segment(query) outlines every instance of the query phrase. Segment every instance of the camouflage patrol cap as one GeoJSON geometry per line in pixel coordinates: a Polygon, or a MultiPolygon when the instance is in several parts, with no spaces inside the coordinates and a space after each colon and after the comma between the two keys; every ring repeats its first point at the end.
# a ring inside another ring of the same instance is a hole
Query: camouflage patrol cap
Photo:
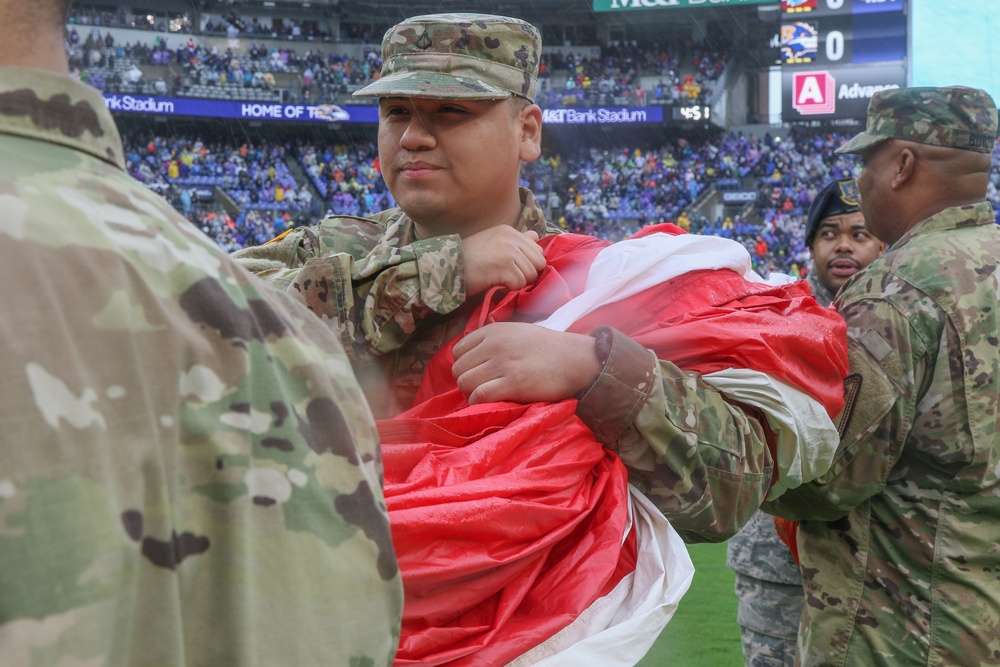
{"type": "Polygon", "coordinates": [[[997,126],[997,109],[993,99],[986,91],[958,86],[937,88],[931,87],[900,88],[880,91],[874,94],[869,104],[866,130],[860,133],[837,150],[838,154],[859,153],[886,140],[895,138],[918,143],[988,153],[992,152],[996,138],[997,126]]]}
{"type": "Polygon", "coordinates": [[[378,80],[354,93],[354,97],[412,97],[438,99],[503,99],[513,94],[534,101],[541,49],[541,39],[538,30],[530,24],[519,19],[485,14],[465,13],[451,13],[418,16],[405,20],[391,28],[383,38],[382,47],[383,66],[378,80]]]}

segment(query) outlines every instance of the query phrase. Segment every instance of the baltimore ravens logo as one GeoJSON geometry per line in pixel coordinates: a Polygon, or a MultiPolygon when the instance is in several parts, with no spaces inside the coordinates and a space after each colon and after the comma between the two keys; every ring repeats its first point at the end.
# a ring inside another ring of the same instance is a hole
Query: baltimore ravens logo
{"type": "Polygon", "coordinates": [[[816,59],[818,47],[818,35],[816,27],[803,21],[790,24],[782,25],[780,33],[780,49],[783,61],[787,63],[808,63],[816,59]]]}
{"type": "Polygon", "coordinates": [[[432,47],[432,41],[428,34],[425,31],[417,40],[415,43],[416,47],[423,50],[432,47]]]}
{"type": "Polygon", "coordinates": [[[852,179],[839,182],[840,198],[843,203],[848,206],[859,206],[860,198],[860,192],[856,180],[852,179]]]}

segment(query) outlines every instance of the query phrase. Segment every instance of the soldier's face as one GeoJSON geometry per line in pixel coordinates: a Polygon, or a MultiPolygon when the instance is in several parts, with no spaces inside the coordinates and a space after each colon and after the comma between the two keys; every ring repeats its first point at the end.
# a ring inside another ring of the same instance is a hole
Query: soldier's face
{"type": "Polygon", "coordinates": [[[516,201],[520,161],[536,159],[539,140],[526,140],[522,115],[512,100],[442,100],[411,98],[382,98],[379,107],[379,155],[386,184],[401,208],[416,222],[419,231],[434,235],[457,233],[466,236],[490,226],[498,211],[510,211],[512,198],[516,201]]]}
{"type": "Polygon", "coordinates": [[[861,213],[855,212],[828,217],[821,220],[810,250],[813,258],[814,269],[820,282],[834,293],[853,275],[864,268],[878,257],[882,249],[882,245],[865,227],[865,222],[861,213]]]}
{"type": "Polygon", "coordinates": [[[891,202],[893,192],[886,182],[892,178],[891,166],[892,156],[895,152],[892,147],[893,139],[876,145],[861,154],[862,168],[856,180],[860,196],[859,208],[864,219],[866,229],[877,238],[886,243],[892,243],[895,239],[886,237],[892,235],[890,231],[894,218],[893,206],[891,202]]]}

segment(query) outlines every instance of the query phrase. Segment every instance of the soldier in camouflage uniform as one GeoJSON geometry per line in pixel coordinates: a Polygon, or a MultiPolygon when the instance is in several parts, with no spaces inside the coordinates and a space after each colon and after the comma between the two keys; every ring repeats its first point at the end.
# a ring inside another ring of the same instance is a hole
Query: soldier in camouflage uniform
{"type": "Polygon", "coordinates": [[[870,102],[867,129],[843,146],[839,152],[860,154],[864,165],[858,181],[867,228],[889,245],[885,255],[846,283],[835,304],[848,323],[851,372],[839,455],[828,475],[782,495],[770,510],[801,522],[797,537],[807,600],[797,650],[802,665],[1000,665],[1000,549],[1000,408],[1000,317],[998,313],[1000,232],[985,196],[997,125],[996,105],[985,91],[954,87],[897,89],[877,93],[870,102]]]}
{"type": "MultiPolygon", "coordinates": [[[[354,95],[380,98],[379,151],[384,178],[399,206],[368,219],[334,216],[310,228],[296,230],[271,243],[235,254],[245,265],[302,300],[341,335],[377,417],[391,417],[411,405],[429,358],[462,330],[489,287],[518,289],[534,281],[545,262],[535,239],[560,231],[547,223],[531,192],[517,187],[520,163],[540,156],[541,110],[533,103],[541,44],[537,29],[521,20],[480,14],[442,14],[411,18],[388,30],[382,45],[384,67],[380,79],[354,95]]],[[[589,336],[552,331],[525,323],[495,323],[470,333],[455,348],[458,384],[473,403],[506,400],[528,402],[579,397],[578,415],[627,465],[632,482],[645,492],[688,540],[722,540],[732,535],[748,520],[767,490],[773,467],[759,413],[730,402],[695,374],[683,372],[611,327],[600,327],[589,336]]]]}
{"type": "MultiPolygon", "coordinates": [[[[788,548],[777,535],[772,516],[758,511],[750,521],[728,544],[727,564],[736,574],[735,591],[739,602],[737,619],[740,626],[744,658],[746,667],[792,667],[804,598],[801,573],[788,548]]],[[[866,267],[880,255],[883,245],[865,228],[854,179],[844,179],[827,184],[812,203],[806,218],[806,243],[813,259],[813,268],[807,279],[818,302],[826,307],[830,305],[840,287],[854,274],[866,267]]]]}
{"type": "Polygon", "coordinates": [[[338,340],[305,307],[257,280],[125,171],[121,139],[99,92],[70,79],[63,44],[66,4],[55,0],[0,0],[0,271],[4,283],[0,375],[0,663],[5,667],[36,665],[175,666],[390,665],[398,642],[403,594],[381,490],[381,466],[374,423],[338,340]]]}

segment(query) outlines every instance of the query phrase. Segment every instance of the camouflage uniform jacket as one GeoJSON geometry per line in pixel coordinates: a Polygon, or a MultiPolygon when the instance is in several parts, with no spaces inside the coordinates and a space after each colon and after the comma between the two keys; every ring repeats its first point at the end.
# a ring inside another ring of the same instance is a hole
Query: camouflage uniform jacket
{"type": "Polygon", "coordinates": [[[179,666],[390,665],[398,639],[403,596],[381,491],[381,467],[374,424],[339,342],[301,305],[254,279],[167,204],[125,173],[120,136],[99,92],[64,76],[28,69],[2,68],[0,80],[0,273],[4,282],[0,399],[0,660],[4,667],[31,665],[179,666]]]}
{"type": "Polygon", "coordinates": [[[862,376],[855,401],[848,392],[847,422],[837,459],[827,476],[782,495],[772,509],[788,517],[803,519],[798,538],[807,598],[798,655],[804,665],[1000,665],[1000,574],[1000,409],[1000,322],[997,259],[1000,255],[1000,232],[988,202],[944,210],[912,228],[880,258],[846,284],[836,304],[848,324],[851,373],[862,376]]]}
{"type": "Polygon", "coordinates": [[[818,274],[815,270],[811,270],[806,278],[816,300],[821,306],[830,306],[836,297],[836,292],[830,289],[819,280],[818,274]]]}
{"type": "MultiPolygon", "coordinates": [[[[271,243],[235,253],[245,266],[299,297],[338,332],[354,357],[355,369],[377,417],[390,417],[410,406],[431,355],[464,329],[480,298],[466,299],[461,239],[456,234],[418,240],[411,220],[399,209],[389,209],[372,218],[332,217],[310,228],[300,228],[271,243]]],[[[611,352],[601,375],[579,401],[578,414],[604,444],[617,452],[630,471],[630,479],[654,501],[686,539],[693,541],[725,539],[737,532],[759,506],[770,480],[772,465],[760,421],[764,416],[732,404],[694,375],[666,361],[658,363],[652,353],[621,333],[611,329],[611,352]]],[[[521,189],[523,208],[515,227],[544,235],[560,231],[546,224],[531,192],[521,189]]]]}

